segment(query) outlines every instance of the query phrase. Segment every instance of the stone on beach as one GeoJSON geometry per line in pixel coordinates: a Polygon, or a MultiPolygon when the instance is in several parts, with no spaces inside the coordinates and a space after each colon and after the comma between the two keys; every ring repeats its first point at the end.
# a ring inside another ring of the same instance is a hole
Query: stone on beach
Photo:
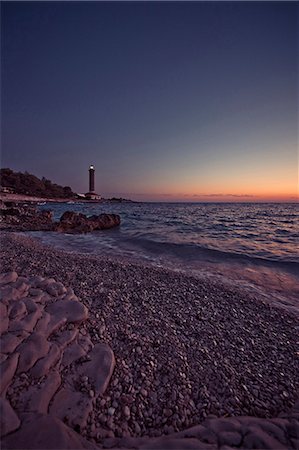
{"type": "Polygon", "coordinates": [[[76,361],[86,354],[86,352],[76,341],[69,345],[64,352],[62,360],[62,364],[63,366],[67,366],[71,365],[74,361],[76,361]]]}
{"type": "Polygon", "coordinates": [[[5,304],[1,303],[0,304],[0,335],[1,335],[7,331],[9,326],[9,319],[7,313],[7,308],[5,304]]]}
{"type": "Polygon", "coordinates": [[[36,311],[25,316],[20,320],[11,321],[8,329],[12,332],[15,331],[26,331],[32,333],[39,318],[41,317],[42,313],[40,309],[37,309],[36,311]]]}
{"type": "Polygon", "coordinates": [[[101,214],[98,216],[94,215],[89,217],[83,214],[70,211],[66,211],[61,217],[59,222],[54,226],[55,231],[70,233],[83,233],[90,232],[96,230],[108,229],[120,225],[120,216],[115,214],[101,214]]]}
{"type": "Polygon", "coordinates": [[[32,415],[29,421],[23,423],[20,429],[16,432],[7,436],[3,440],[3,449],[13,449],[18,450],[24,448],[24,443],[26,446],[26,450],[39,450],[43,449],[52,450],[64,450],[71,449],[75,450],[94,449],[98,450],[98,448],[90,443],[68,427],[59,419],[50,415],[32,415]]]}
{"type": "Polygon", "coordinates": [[[25,303],[22,301],[18,301],[20,302],[15,303],[10,311],[9,318],[12,319],[20,319],[26,315],[27,313],[27,309],[25,303]]]}
{"type": "Polygon", "coordinates": [[[29,333],[25,331],[18,331],[16,332],[12,332],[4,334],[0,339],[0,346],[1,352],[8,354],[14,352],[18,345],[25,339],[29,336],[29,333]]]}
{"type": "Polygon", "coordinates": [[[16,204],[12,201],[12,207],[5,209],[1,211],[2,219],[0,225],[2,229],[22,231],[29,230],[35,231],[40,230],[48,231],[53,229],[53,225],[52,217],[53,215],[51,211],[38,211],[35,206],[28,206],[24,205],[16,204]]]}
{"type": "Polygon", "coordinates": [[[16,281],[18,277],[18,274],[14,271],[9,272],[0,274],[0,285],[4,285],[10,283],[12,283],[16,281]]]}
{"type": "MultiPolygon", "coordinates": [[[[13,203],[13,207],[3,209],[1,213],[0,228],[13,231],[54,231],[70,233],[84,233],[99,230],[108,229],[120,225],[120,216],[115,214],[105,214],[95,215],[88,217],[83,214],[70,211],[66,211],[61,217],[59,222],[53,222],[53,212],[44,210],[40,211],[34,206],[17,205],[13,203]]],[[[0,281],[0,285],[10,281],[16,276],[11,273],[5,273],[0,281]]],[[[35,287],[41,284],[37,276],[33,281],[33,286],[35,287]]]]}
{"type": "Polygon", "coordinates": [[[81,430],[85,428],[87,424],[87,420],[89,415],[92,410],[92,400],[83,393],[78,391],[75,391],[67,387],[66,387],[59,390],[56,394],[50,407],[50,414],[61,419],[66,422],[73,427],[77,427],[81,430]]]}
{"type": "Polygon", "coordinates": [[[79,330],[76,328],[75,328],[71,330],[65,330],[56,335],[55,340],[61,348],[63,350],[72,342],[73,342],[76,337],[78,334],[79,330]]]}
{"type": "Polygon", "coordinates": [[[91,360],[82,364],[78,369],[79,374],[88,376],[90,381],[95,389],[96,395],[99,395],[104,393],[110,380],[112,374],[115,366],[115,360],[114,355],[110,347],[106,344],[96,344],[90,353],[91,360]]]}
{"type": "Polygon", "coordinates": [[[10,433],[15,430],[20,426],[20,420],[11,406],[7,399],[0,397],[0,436],[2,437],[9,433],[10,433]]]}
{"type": "Polygon", "coordinates": [[[48,335],[47,332],[48,328],[50,320],[51,320],[51,315],[48,313],[44,311],[43,311],[42,315],[39,319],[35,327],[35,331],[42,334],[46,335],[48,337],[50,333],[48,335]]]}
{"type": "Polygon", "coordinates": [[[85,321],[88,317],[88,311],[86,307],[78,301],[72,300],[59,300],[51,304],[46,306],[45,310],[52,316],[58,319],[66,319],[67,322],[79,323],[85,321]]]}
{"type": "Polygon", "coordinates": [[[51,296],[57,296],[57,297],[65,293],[66,293],[66,289],[64,285],[62,283],[53,281],[55,282],[52,283],[47,285],[46,290],[51,296]]]}
{"type": "Polygon", "coordinates": [[[0,393],[1,395],[6,392],[6,390],[10,383],[16,371],[18,365],[19,357],[19,353],[14,353],[14,354],[10,356],[1,364],[0,368],[1,380],[0,389],[0,393]]]}
{"type": "MultiPolygon", "coordinates": [[[[16,286],[16,276],[2,278],[11,281],[5,284],[6,292],[11,293],[11,285],[16,291],[20,289],[10,306],[11,299],[6,298],[8,305],[0,302],[2,315],[7,318],[8,324],[0,340],[2,354],[1,373],[1,393],[9,395],[11,403],[3,397],[1,407],[6,415],[1,424],[3,433],[7,435],[4,448],[12,448],[25,431],[31,428],[30,420],[38,414],[50,414],[59,417],[66,421],[74,428],[86,429],[88,418],[92,411],[94,399],[89,388],[82,391],[76,380],[80,371],[88,379],[87,372],[95,376],[95,385],[104,393],[114,368],[114,358],[112,350],[106,345],[100,346],[92,353],[94,346],[85,328],[79,329],[88,317],[88,310],[80,301],[73,290],[52,279],[36,278],[27,279],[19,276],[16,286]],[[64,370],[84,356],[88,357],[88,362],[74,366],[72,370],[64,370]],[[45,305],[38,302],[45,291],[51,296],[45,305]],[[31,291],[34,285],[40,286],[36,292],[31,291]],[[67,323],[73,329],[63,329],[67,323]],[[20,419],[22,423],[20,429],[13,433],[20,425],[20,419]],[[23,296],[29,291],[30,297],[23,296]]],[[[30,439],[27,448],[34,448],[34,434],[30,439]]],[[[65,442],[72,447],[74,440],[69,441],[68,434],[65,442]]],[[[88,448],[89,444],[87,440],[83,448],[88,448]]],[[[64,428],[69,433],[73,432],[68,428],[64,428]]]]}
{"type": "Polygon", "coordinates": [[[56,364],[62,355],[61,353],[61,349],[56,343],[52,343],[49,345],[51,345],[50,349],[47,355],[37,361],[37,362],[30,371],[30,373],[34,378],[38,378],[42,377],[47,374],[51,368],[52,367],[56,364]]]}
{"type": "Polygon", "coordinates": [[[53,370],[48,373],[46,378],[43,382],[36,385],[32,385],[28,388],[24,394],[19,400],[18,408],[22,411],[40,413],[47,414],[49,409],[49,405],[55,394],[59,388],[61,384],[61,376],[57,370],[53,370]]]}
{"type": "Polygon", "coordinates": [[[48,353],[50,345],[46,338],[42,334],[34,332],[31,336],[16,349],[20,354],[20,356],[17,373],[20,373],[28,371],[35,364],[37,360],[43,357],[48,353]]]}
{"type": "Polygon", "coordinates": [[[4,285],[6,286],[0,288],[0,298],[3,303],[7,305],[12,301],[17,300],[21,298],[23,294],[23,292],[21,292],[17,289],[14,287],[10,285],[4,285]]]}

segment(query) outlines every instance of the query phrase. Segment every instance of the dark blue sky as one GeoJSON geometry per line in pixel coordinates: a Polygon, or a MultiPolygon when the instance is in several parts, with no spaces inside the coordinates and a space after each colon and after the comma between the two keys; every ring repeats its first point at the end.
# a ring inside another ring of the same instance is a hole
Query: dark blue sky
{"type": "Polygon", "coordinates": [[[103,195],[128,194],[133,198],[174,199],[215,195],[293,195],[296,189],[297,177],[298,29],[298,4],[291,2],[197,2],[193,3],[127,2],[2,2],[2,166],[45,176],[58,183],[71,185],[77,191],[87,191],[87,170],[90,163],[96,165],[97,191],[103,195]]]}

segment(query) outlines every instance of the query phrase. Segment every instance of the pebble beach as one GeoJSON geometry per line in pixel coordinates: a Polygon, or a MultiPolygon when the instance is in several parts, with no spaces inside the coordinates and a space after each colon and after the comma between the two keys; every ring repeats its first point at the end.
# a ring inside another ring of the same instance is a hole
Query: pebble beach
{"type": "MultiPolygon", "coordinates": [[[[19,277],[30,279],[37,276],[58,281],[67,289],[71,289],[89,312],[88,318],[80,323],[79,334],[88,337],[94,346],[105,344],[113,350],[115,365],[109,384],[102,394],[97,395],[79,429],[72,427],[90,442],[101,447],[105,439],[153,438],[177,433],[211,420],[249,416],[266,419],[287,415],[295,405],[298,393],[298,320],[295,314],[275,306],[254,294],[210,278],[205,280],[166,270],[106,258],[75,254],[44,246],[32,238],[10,233],[1,233],[1,272],[15,271],[19,277]]],[[[94,398],[94,392],[86,379],[77,389],[94,398]]],[[[73,368],[72,363],[62,368],[65,376],[73,368]]]]}

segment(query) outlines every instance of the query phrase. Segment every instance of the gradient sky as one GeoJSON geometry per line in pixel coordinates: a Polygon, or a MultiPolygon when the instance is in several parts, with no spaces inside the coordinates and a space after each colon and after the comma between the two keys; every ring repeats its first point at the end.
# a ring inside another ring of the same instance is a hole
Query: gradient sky
{"type": "Polygon", "coordinates": [[[119,195],[141,200],[228,201],[293,200],[298,194],[298,2],[164,2],[122,2],[1,2],[2,143],[1,166],[46,177],[57,183],[71,186],[76,192],[86,192],[88,188],[88,165],[96,165],[96,191],[104,196],[119,195]]]}

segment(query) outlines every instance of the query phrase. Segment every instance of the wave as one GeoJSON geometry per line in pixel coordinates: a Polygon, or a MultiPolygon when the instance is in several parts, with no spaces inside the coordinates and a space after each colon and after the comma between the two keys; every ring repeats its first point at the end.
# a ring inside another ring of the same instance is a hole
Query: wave
{"type": "Polygon", "coordinates": [[[138,237],[139,238],[127,238],[124,240],[127,244],[140,247],[146,251],[155,254],[161,254],[168,253],[173,255],[182,259],[203,260],[218,262],[221,261],[225,262],[231,261],[252,263],[258,265],[274,266],[298,272],[299,268],[299,261],[291,258],[291,259],[286,260],[284,256],[283,259],[278,257],[274,258],[268,258],[264,256],[250,255],[244,252],[232,252],[220,250],[194,244],[187,244],[156,241],[138,237]]]}

